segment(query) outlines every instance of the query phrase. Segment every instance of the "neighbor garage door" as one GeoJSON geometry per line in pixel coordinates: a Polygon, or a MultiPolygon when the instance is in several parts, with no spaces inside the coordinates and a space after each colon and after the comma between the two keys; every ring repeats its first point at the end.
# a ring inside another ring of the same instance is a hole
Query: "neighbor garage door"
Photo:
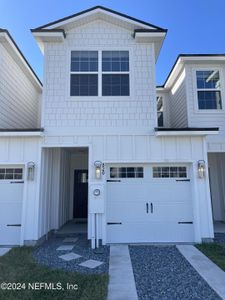
{"type": "Polygon", "coordinates": [[[20,167],[6,167],[0,166],[0,245],[16,245],[20,244],[21,221],[22,211],[23,183],[23,169],[20,167]]]}
{"type": "Polygon", "coordinates": [[[114,165],[108,167],[107,176],[107,242],[112,243],[158,242],[194,242],[193,214],[191,190],[191,182],[189,178],[189,169],[188,165],[156,165],[135,165],[122,166],[114,165]]]}

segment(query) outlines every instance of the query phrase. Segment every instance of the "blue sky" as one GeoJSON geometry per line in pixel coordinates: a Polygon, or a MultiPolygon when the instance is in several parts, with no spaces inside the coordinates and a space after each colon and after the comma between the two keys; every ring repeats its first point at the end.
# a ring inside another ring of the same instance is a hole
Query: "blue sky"
{"type": "Polygon", "coordinates": [[[110,0],[106,1],[82,0],[40,0],[36,1],[32,0],[0,0],[0,27],[8,29],[18,45],[40,78],[42,80],[43,59],[42,55],[29,30],[36,27],[80,11],[97,5],[101,5],[121,12],[137,18],[168,29],[168,33],[159,58],[157,64],[157,84],[163,84],[178,54],[183,53],[225,53],[225,0],[136,0],[110,0]]]}

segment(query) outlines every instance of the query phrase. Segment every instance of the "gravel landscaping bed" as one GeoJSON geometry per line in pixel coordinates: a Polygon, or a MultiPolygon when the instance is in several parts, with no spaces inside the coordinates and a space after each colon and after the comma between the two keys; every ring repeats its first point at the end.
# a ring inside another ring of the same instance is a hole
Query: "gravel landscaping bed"
{"type": "Polygon", "coordinates": [[[34,249],[33,255],[36,262],[46,265],[54,269],[63,269],[69,271],[73,271],[82,273],[87,274],[97,274],[108,273],[109,263],[109,246],[101,246],[102,254],[95,253],[95,250],[91,249],[90,241],[86,240],[86,235],[82,234],[77,234],[72,237],[78,237],[78,240],[74,243],[64,243],[63,241],[66,237],[56,237],[54,236],[50,238],[38,247],[34,249]],[[81,266],[78,265],[90,259],[95,260],[103,262],[103,264],[93,269],[81,266]],[[71,252],[76,253],[82,257],[68,261],[64,260],[58,257],[71,252]],[[65,251],[60,251],[56,250],[59,246],[66,245],[70,245],[75,244],[74,249],[65,251]]]}
{"type": "Polygon", "coordinates": [[[158,300],[194,299],[197,300],[218,300],[220,298],[209,286],[174,246],[129,246],[129,248],[139,300],[149,300],[153,299],[158,300]]]}

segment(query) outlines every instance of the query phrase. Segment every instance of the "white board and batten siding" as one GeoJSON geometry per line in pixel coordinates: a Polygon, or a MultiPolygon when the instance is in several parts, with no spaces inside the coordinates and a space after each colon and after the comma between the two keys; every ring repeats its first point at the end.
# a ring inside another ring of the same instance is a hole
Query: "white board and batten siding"
{"type": "Polygon", "coordinates": [[[41,99],[41,93],[40,86],[38,89],[30,78],[22,69],[18,62],[13,57],[9,50],[4,45],[4,43],[0,43],[0,91],[1,89],[0,98],[0,128],[31,128],[40,127],[41,99]]]}
{"type": "MultiPolygon", "coordinates": [[[[192,195],[191,199],[193,207],[193,216],[195,231],[194,236],[194,240],[200,242],[203,237],[213,237],[212,223],[208,221],[211,211],[209,192],[207,188],[208,182],[208,177],[205,179],[199,179],[197,173],[197,161],[203,159],[207,161],[206,153],[204,149],[204,138],[198,137],[157,137],[148,135],[86,135],[74,136],[70,135],[68,136],[45,136],[43,144],[44,147],[80,147],[89,145],[89,168],[90,176],[88,181],[95,182],[94,173],[94,160],[100,160],[108,166],[114,164],[121,164],[121,165],[142,163],[143,164],[157,164],[172,165],[179,163],[188,164],[191,178],[191,183],[190,192],[192,195]],[[204,211],[200,208],[204,206],[204,211]]],[[[106,215],[102,214],[100,238],[105,238],[106,234],[106,215]]],[[[107,179],[106,175],[101,179],[104,184],[107,179]]],[[[107,206],[107,197],[104,204],[107,206]]]]}
{"type": "Polygon", "coordinates": [[[39,238],[46,234],[53,229],[57,229],[70,219],[70,154],[66,151],[62,149],[58,148],[53,148],[47,149],[43,148],[42,151],[42,158],[41,179],[40,186],[41,184],[40,199],[39,223],[38,236],[39,238]]]}
{"type": "MultiPolygon", "coordinates": [[[[12,184],[8,181],[2,180],[0,184],[2,185],[1,188],[0,205],[3,205],[10,210],[4,214],[7,219],[4,219],[2,231],[9,224],[21,224],[21,226],[12,226],[7,228],[9,235],[9,230],[12,229],[14,233],[12,231],[11,240],[12,244],[23,244],[24,241],[33,241],[38,239],[38,223],[39,197],[40,157],[40,138],[36,137],[0,137],[0,168],[23,168],[23,179],[24,183],[18,184],[12,184]],[[27,163],[31,161],[35,163],[35,176],[34,181],[27,181],[27,163]],[[15,215],[15,211],[9,211],[12,209],[18,209],[18,211],[15,215]],[[9,189],[9,184],[12,187],[9,189]]],[[[10,238],[9,241],[5,241],[8,245],[10,242],[10,238]]],[[[4,245],[4,241],[0,242],[4,245]]]]}

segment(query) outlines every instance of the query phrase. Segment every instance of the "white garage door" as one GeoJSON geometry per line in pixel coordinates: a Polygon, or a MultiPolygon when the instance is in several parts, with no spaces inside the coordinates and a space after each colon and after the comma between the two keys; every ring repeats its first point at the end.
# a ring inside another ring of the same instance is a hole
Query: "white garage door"
{"type": "Polygon", "coordinates": [[[107,242],[112,243],[158,242],[189,242],[194,241],[193,214],[191,191],[191,184],[188,172],[188,166],[184,165],[129,165],[127,166],[109,166],[107,173],[107,224],[107,242]]]}
{"type": "Polygon", "coordinates": [[[20,167],[4,167],[0,166],[0,245],[16,245],[20,244],[21,221],[22,211],[23,184],[23,169],[20,167]]]}

